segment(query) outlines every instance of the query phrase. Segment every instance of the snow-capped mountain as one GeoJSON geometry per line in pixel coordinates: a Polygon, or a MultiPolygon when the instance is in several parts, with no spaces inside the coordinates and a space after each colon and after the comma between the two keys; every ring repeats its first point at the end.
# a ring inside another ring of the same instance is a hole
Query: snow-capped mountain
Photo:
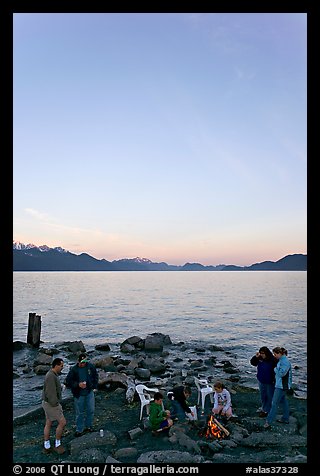
{"type": "Polygon", "coordinates": [[[27,244],[27,245],[18,241],[14,241],[13,239],[13,249],[18,250],[25,250],[29,249],[37,247],[36,246],[32,244],[27,244]]]}
{"type": "Polygon", "coordinates": [[[30,244],[24,244],[18,241],[13,240],[13,249],[16,250],[23,250],[36,249],[42,252],[47,252],[53,250],[63,253],[66,253],[67,251],[61,247],[57,247],[51,248],[49,246],[45,245],[37,246],[33,244],[29,243],[30,244]]]}
{"type": "Polygon", "coordinates": [[[275,262],[269,261],[254,264],[247,267],[243,267],[232,265],[205,266],[199,263],[187,263],[182,266],[170,265],[164,262],[159,263],[155,263],[146,258],[126,258],[110,262],[104,259],[99,260],[85,253],[77,255],[66,250],[60,247],[51,248],[46,245],[36,246],[30,243],[26,245],[17,241],[13,241],[13,270],[16,271],[180,271],[215,271],[268,270],[272,271],[281,270],[307,270],[307,255],[299,254],[288,255],[275,262]]]}

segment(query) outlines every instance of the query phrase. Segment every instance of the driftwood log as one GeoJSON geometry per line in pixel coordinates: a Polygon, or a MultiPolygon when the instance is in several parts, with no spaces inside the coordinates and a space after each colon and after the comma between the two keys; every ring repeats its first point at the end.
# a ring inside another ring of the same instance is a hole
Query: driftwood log
{"type": "Polygon", "coordinates": [[[229,436],[230,434],[230,432],[215,418],[213,418],[213,421],[219,428],[221,430],[225,433],[226,436],[229,436]]]}
{"type": "Polygon", "coordinates": [[[102,370],[98,370],[98,374],[99,378],[98,385],[103,386],[109,383],[119,383],[127,388],[126,394],[126,398],[129,404],[133,401],[135,392],[135,384],[133,380],[129,377],[123,373],[111,372],[106,372],[102,370]]]}

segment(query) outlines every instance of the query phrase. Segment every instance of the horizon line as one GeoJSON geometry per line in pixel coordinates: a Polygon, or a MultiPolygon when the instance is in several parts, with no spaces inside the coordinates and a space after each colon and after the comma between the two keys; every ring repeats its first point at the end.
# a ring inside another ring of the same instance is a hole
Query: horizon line
{"type": "Polygon", "coordinates": [[[170,266],[182,267],[188,264],[193,264],[200,265],[204,267],[234,266],[244,268],[249,267],[255,264],[259,264],[267,262],[275,263],[288,256],[299,255],[307,256],[307,253],[289,253],[284,255],[280,258],[274,261],[270,260],[257,261],[248,265],[243,265],[220,263],[216,265],[211,264],[205,265],[198,261],[187,261],[181,265],[171,264],[165,261],[153,261],[148,258],[144,257],[137,256],[130,258],[127,257],[115,259],[111,261],[105,258],[97,258],[87,252],[83,251],[78,254],[72,251],[66,249],[60,246],[51,247],[45,244],[41,245],[36,245],[33,243],[28,243],[26,244],[16,240],[12,242],[26,246],[30,245],[36,248],[46,247],[50,249],[55,249],[59,248],[69,253],[79,256],[82,254],[86,254],[91,257],[99,261],[107,261],[111,263],[123,260],[144,260],[156,264],[164,263],[170,266]]]}

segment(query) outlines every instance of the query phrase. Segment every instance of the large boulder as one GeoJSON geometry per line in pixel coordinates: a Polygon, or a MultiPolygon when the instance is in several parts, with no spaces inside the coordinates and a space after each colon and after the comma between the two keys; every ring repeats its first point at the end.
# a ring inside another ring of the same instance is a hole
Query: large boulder
{"type": "Polygon", "coordinates": [[[196,463],[204,462],[204,458],[201,456],[196,456],[191,454],[187,452],[178,451],[174,450],[168,450],[166,451],[151,451],[141,454],[137,460],[137,464],[164,463],[196,463]]]}
{"type": "Polygon", "coordinates": [[[172,342],[169,336],[170,335],[165,335],[161,333],[156,332],[148,335],[147,336],[144,343],[144,349],[147,351],[162,351],[164,345],[168,345],[172,344],[172,342]]]}
{"type": "Polygon", "coordinates": [[[117,442],[117,438],[112,432],[105,430],[104,432],[104,436],[100,436],[99,432],[87,433],[82,436],[72,440],[70,444],[70,454],[73,456],[82,453],[86,450],[90,448],[103,449],[103,450],[109,447],[114,447],[117,442]]]}
{"type": "Polygon", "coordinates": [[[166,369],[166,364],[159,359],[150,357],[146,357],[148,358],[143,359],[140,365],[142,368],[149,369],[151,373],[163,373],[166,369]]]}

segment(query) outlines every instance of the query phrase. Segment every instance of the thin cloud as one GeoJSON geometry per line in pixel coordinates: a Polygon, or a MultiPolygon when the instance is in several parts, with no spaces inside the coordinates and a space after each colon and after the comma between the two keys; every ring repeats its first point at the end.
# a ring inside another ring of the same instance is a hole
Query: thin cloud
{"type": "Polygon", "coordinates": [[[47,214],[39,212],[40,211],[30,208],[26,208],[25,211],[28,214],[37,219],[41,221],[47,221],[49,218],[47,214]]]}
{"type": "Polygon", "coordinates": [[[55,222],[54,219],[47,214],[31,208],[26,208],[25,211],[28,215],[30,215],[37,220],[43,222],[48,226],[56,230],[60,230],[64,232],[67,231],[71,233],[77,233],[75,234],[84,233],[93,233],[103,235],[103,232],[97,229],[94,230],[90,229],[72,226],[63,225],[55,222]]]}
{"type": "Polygon", "coordinates": [[[131,240],[127,239],[120,234],[110,232],[110,233],[101,230],[97,228],[86,228],[74,226],[65,225],[60,223],[55,222],[54,219],[47,214],[31,208],[26,208],[25,212],[36,220],[39,221],[49,229],[51,230],[51,234],[58,234],[62,237],[69,236],[73,236],[73,239],[77,239],[80,237],[85,240],[87,240],[98,243],[118,244],[122,242],[127,245],[131,240]]]}

